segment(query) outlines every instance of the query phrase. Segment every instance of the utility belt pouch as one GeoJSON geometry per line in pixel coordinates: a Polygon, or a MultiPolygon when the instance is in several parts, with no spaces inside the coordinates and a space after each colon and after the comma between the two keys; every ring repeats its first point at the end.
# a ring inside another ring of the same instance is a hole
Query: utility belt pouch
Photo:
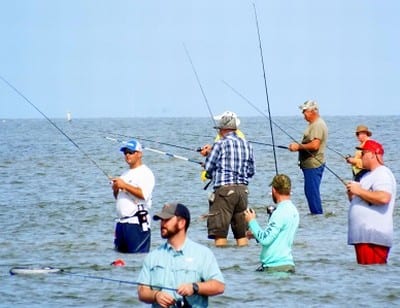
{"type": "Polygon", "coordinates": [[[149,224],[147,216],[148,216],[148,211],[144,209],[137,211],[135,215],[133,215],[138,217],[138,219],[139,223],[142,229],[142,231],[148,231],[149,229],[149,224]]]}

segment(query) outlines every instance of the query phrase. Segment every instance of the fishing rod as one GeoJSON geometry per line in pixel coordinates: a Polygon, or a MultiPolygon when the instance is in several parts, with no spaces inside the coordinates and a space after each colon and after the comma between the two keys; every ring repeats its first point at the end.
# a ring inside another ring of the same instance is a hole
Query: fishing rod
{"type": "Polygon", "coordinates": [[[98,276],[82,274],[70,272],[66,272],[65,270],[61,270],[61,273],[67,275],[75,276],[90,279],[105,281],[116,282],[122,284],[138,285],[142,285],[147,286],[153,289],[162,289],[171,291],[175,292],[178,290],[175,288],[165,287],[154,285],[143,284],[138,282],[125,280],[116,279],[98,276]]]}
{"type": "Polygon", "coordinates": [[[251,143],[262,145],[273,146],[271,147],[285,149],[290,149],[286,146],[280,145],[275,145],[273,144],[260,142],[248,140],[251,143]]]}
{"type": "Polygon", "coordinates": [[[276,152],[275,145],[273,130],[271,113],[270,111],[270,107],[268,91],[266,76],[265,66],[262,47],[260,32],[257,13],[256,7],[254,3],[253,3],[255,18],[256,25],[258,38],[260,54],[260,57],[263,70],[263,75],[265,91],[268,110],[270,126],[271,138],[273,146],[273,151],[275,167],[276,174],[278,174],[278,169],[276,152]]]}
{"type": "MultiPolygon", "coordinates": [[[[227,82],[223,81],[231,90],[243,99],[249,104],[262,115],[265,117],[269,117],[268,116],[256,106],[249,100],[234,88],[230,85],[227,82]]],[[[275,122],[271,120],[272,123],[278,128],[293,141],[296,143],[301,144],[275,122]]],[[[348,184],[330,168],[328,167],[326,163],[325,164],[325,168],[329,171],[346,186],[348,184]]],[[[310,152],[311,151],[305,150],[308,153],[320,163],[323,164],[323,162],[321,161],[310,152]]]]}
{"type": "MultiPolygon", "coordinates": [[[[185,157],[178,155],[177,155],[163,151],[156,149],[144,146],[143,148],[146,150],[160,154],[161,154],[174,158],[190,162],[195,163],[200,165],[204,164],[202,162],[185,157]]],[[[109,140],[122,143],[122,144],[126,144],[128,142],[117,139],[109,137],[104,137],[108,140],[109,140]]]]}
{"type": "Polygon", "coordinates": [[[0,74],[0,79],[4,82],[20,96],[35,109],[54,127],[72,143],[79,151],[97,167],[108,179],[111,179],[111,175],[110,177],[107,172],[98,165],[95,160],[90,157],[77,143],[73,140],[58,126],[49,118],[35,105],[23,94],[14,86],[3,77],[0,74]]]}
{"type": "Polygon", "coordinates": [[[170,153],[155,149],[154,148],[144,147],[144,149],[157,153],[161,154],[174,158],[190,162],[195,163],[201,165],[203,165],[203,162],[202,162],[185,157],[178,155],[177,155],[170,153]]]}
{"type": "MultiPolygon", "coordinates": [[[[259,141],[248,140],[250,143],[269,146],[280,148],[283,149],[288,149],[288,147],[287,146],[279,145],[274,145],[270,143],[258,142],[259,141]]],[[[185,134],[188,135],[200,137],[212,138],[212,136],[199,135],[195,134],[185,134]]],[[[200,149],[199,147],[197,151],[201,151],[201,147],[200,149]]]]}
{"type": "MultiPolygon", "coordinates": [[[[192,148],[184,146],[174,144],[163,142],[152,140],[140,137],[131,136],[123,134],[111,132],[104,131],[100,131],[100,132],[117,136],[129,138],[134,138],[136,139],[145,141],[159,144],[173,147],[186,150],[189,151],[198,152],[202,149],[198,147],[196,148],[192,148]]],[[[124,142],[126,141],[122,141],[120,142],[124,142]]]]}
{"type": "Polygon", "coordinates": [[[104,281],[117,282],[121,284],[142,285],[157,289],[162,289],[176,292],[178,290],[176,288],[166,287],[155,285],[145,284],[134,281],[123,280],[105,277],[92,275],[82,274],[68,271],[62,268],[48,267],[33,268],[31,267],[21,266],[23,267],[14,267],[9,270],[10,275],[27,275],[50,274],[56,274],[56,273],[84,278],[104,281]]]}
{"type": "Polygon", "coordinates": [[[185,45],[184,43],[183,45],[184,49],[191,65],[193,71],[195,75],[197,82],[202,93],[204,99],[206,103],[206,105],[213,123],[214,123],[214,126],[217,126],[217,124],[215,120],[212,112],[207,98],[204,91],[198,75],[192,60],[188,50],[185,45]]]}

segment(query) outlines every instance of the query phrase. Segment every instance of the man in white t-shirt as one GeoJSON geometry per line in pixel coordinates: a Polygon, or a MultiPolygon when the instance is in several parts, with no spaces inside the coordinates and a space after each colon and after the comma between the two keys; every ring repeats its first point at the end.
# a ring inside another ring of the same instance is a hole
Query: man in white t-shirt
{"type": "Polygon", "coordinates": [[[149,252],[151,239],[149,210],[152,203],[152,193],[155,183],[155,179],[153,173],[147,166],[142,163],[142,146],[137,140],[131,140],[119,150],[124,153],[125,160],[130,169],[126,171],[118,178],[112,178],[113,185],[112,186],[114,196],[116,199],[116,207],[118,218],[115,231],[115,247],[119,252],[134,253],[145,253],[149,252]]]}
{"type": "Polygon", "coordinates": [[[384,150],[381,144],[369,138],[362,146],[356,148],[362,151],[361,155],[363,168],[370,170],[361,178],[360,182],[351,182],[347,184],[347,191],[350,202],[350,206],[348,216],[348,245],[354,245],[358,263],[363,265],[374,264],[386,264],[390,248],[393,241],[393,212],[396,195],[396,180],[390,169],[384,166],[383,158],[384,150]]]}

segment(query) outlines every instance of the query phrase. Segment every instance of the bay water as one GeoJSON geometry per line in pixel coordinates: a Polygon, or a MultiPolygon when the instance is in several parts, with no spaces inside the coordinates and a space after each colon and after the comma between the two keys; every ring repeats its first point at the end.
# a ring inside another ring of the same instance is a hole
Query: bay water
{"type": "MultiPolygon", "coordinates": [[[[194,150],[206,143],[212,143],[215,133],[210,118],[103,118],[99,119],[73,119],[70,123],[63,119],[55,119],[54,123],[72,140],[69,140],[45,119],[0,119],[0,307],[147,307],[138,301],[135,283],[145,254],[121,254],[113,249],[115,218],[115,204],[108,176],[119,176],[127,167],[118,141],[127,141],[132,137],[141,137],[144,146],[201,161],[203,158],[194,150]],[[50,266],[63,269],[65,273],[27,276],[9,275],[9,269],[18,266],[50,266]],[[127,264],[122,267],[114,267],[109,263],[121,257],[127,264]],[[179,147],[187,147],[193,151],[185,150],[179,147]]],[[[303,176],[297,165],[297,154],[276,147],[278,171],[290,175],[293,184],[292,198],[300,213],[300,223],[293,249],[296,266],[296,275],[278,276],[255,272],[259,264],[260,246],[253,240],[248,247],[237,248],[231,234],[227,248],[215,248],[207,236],[206,221],[201,217],[208,212],[207,198],[212,189],[204,190],[205,183],[200,180],[201,167],[197,164],[145,150],[143,160],[153,171],[156,178],[152,213],[159,210],[165,202],[178,201],[190,207],[192,218],[189,235],[192,239],[210,247],[216,256],[226,281],[226,289],[223,295],[210,298],[210,307],[263,307],[267,306],[284,307],[392,307],[400,305],[400,250],[399,197],[397,197],[394,215],[395,237],[388,264],[384,266],[361,266],[356,264],[353,246],[347,246],[347,219],[348,201],[342,181],[351,180],[351,169],[342,156],[353,153],[358,142],[354,134],[357,125],[365,123],[385,148],[385,163],[400,180],[398,129],[399,116],[353,116],[339,117],[324,117],[329,129],[327,164],[321,187],[324,215],[310,216],[303,191],[303,176]]],[[[248,140],[267,144],[254,144],[257,173],[250,183],[249,206],[256,210],[258,220],[262,226],[266,225],[266,207],[272,204],[269,184],[275,173],[275,168],[269,121],[262,117],[243,117],[241,127],[248,140]]],[[[302,116],[294,117],[275,117],[273,125],[275,144],[286,146],[294,140],[300,140],[306,123],[302,116]]],[[[165,241],[160,238],[158,221],[152,224],[152,248],[165,241]]]]}

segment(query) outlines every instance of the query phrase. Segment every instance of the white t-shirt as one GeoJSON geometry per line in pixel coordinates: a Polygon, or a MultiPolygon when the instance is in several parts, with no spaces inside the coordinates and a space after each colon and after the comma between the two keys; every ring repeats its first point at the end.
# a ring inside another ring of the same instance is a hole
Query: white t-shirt
{"type": "Polygon", "coordinates": [[[152,203],[152,193],[155,183],[155,179],[153,174],[151,170],[145,165],[140,165],[139,167],[125,171],[120,177],[127,183],[133,186],[141,188],[144,198],[145,199],[140,199],[126,191],[120,189],[116,202],[116,207],[118,218],[126,217],[130,217],[134,215],[137,211],[143,209],[140,207],[139,209],[138,205],[143,205],[145,210],[150,210],[152,203]]]}
{"type": "Polygon", "coordinates": [[[374,205],[368,203],[356,195],[351,201],[348,216],[348,244],[369,243],[390,247],[392,246],[393,236],[393,212],[396,196],[396,181],[390,169],[385,166],[381,166],[365,174],[361,179],[360,184],[362,188],[372,191],[384,191],[391,194],[391,199],[389,203],[384,205],[374,205]]]}

